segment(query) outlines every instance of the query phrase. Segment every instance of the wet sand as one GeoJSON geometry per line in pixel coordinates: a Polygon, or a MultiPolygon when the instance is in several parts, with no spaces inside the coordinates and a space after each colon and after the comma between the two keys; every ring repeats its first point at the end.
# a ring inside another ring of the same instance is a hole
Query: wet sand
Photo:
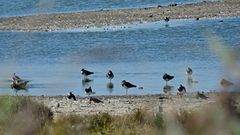
{"type": "MultiPolygon", "coordinates": [[[[97,103],[89,102],[89,97],[77,97],[77,101],[71,100],[64,96],[58,96],[50,97],[46,96],[30,97],[34,100],[47,106],[53,111],[55,118],[59,116],[66,115],[74,114],[83,116],[84,115],[96,114],[101,113],[108,113],[111,115],[123,115],[132,113],[135,109],[143,109],[150,113],[155,114],[160,112],[161,113],[166,114],[172,111],[177,112],[183,110],[190,111],[196,111],[203,108],[204,106],[211,105],[217,103],[221,95],[220,93],[205,93],[209,97],[208,99],[196,98],[196,93],[189,93],[183,96],[177,95],[162,94],[156,95],[132,96],[98,96],[97,98],[102,100],[104,103],[97,103]]],[[[240,103],[239,97],[237,102],[240,103]]]]}
{"type": "Polygon", "coordinates": [[[225,0],[225,2],[205,2],[192,4],[178,5],[174,5],[164,6],[156,5],[156,7],[151,7],[135,9],[113,10],[105,10],[89,12],[69,13],[48,14],[42,15],[25,16],[4,18],[0,18],[0,30],[15,31],[45,31],[45,32],[58,30],[80,28],[99,27],[113,25],[122,25],[127,24],[148,22],[159,21],[163,20],[165,17],[169,17],[171,21],[171,19],[205,18],[222,17],[233,17],[240,16],[240,1],[236,0],[225,0]]]}

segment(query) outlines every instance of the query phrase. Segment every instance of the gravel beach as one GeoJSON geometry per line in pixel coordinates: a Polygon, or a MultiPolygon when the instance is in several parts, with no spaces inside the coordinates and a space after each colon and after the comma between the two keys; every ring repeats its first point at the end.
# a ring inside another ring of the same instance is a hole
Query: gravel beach
{"type": "Polygon", "coordinates": [[[233,17],[240,16],[240,2],[236,0],[229,0],[222,2],[205,2],[192,4],[178,5],[171,4],[167,6],[156,5],[156,7],[150,7],[135,9],[109,10],[94,11],[90,12],[68,13],[62,13],[39,15],[27,16],[23,16],[4,18],[0,18],[0,30],[15,31],[46,31],[44,32],[52,31],[68,29],[81,28],[97,27],[113,25],[119,25],[136,23],[151,22],[163,20],[165,17],[169,17],[171,21],[171,19],[205,18],[220,17],[233,17]]]}
{"type": "MultiPolygon", "coordinates": [[[[133,96],[98,96],[96,97],[104,102],[100,103],[89,102],[89,97],[77,97],[77,101],[71,100],[64,96],[58,96],[50,97],[46,96],[30,97],[34,100],[47,106],[53,111],[55,118],[59,116],[66,115],[74,114],[84,116],[82,115],[87,115],[103,113],[108,113],[111,115],[117,115],[119,116],[132,113],[135,109],[143,109],[150,113],[155,114],[159,112],[165,114],[172,112],[172,111],[177,112],[183,110],[190,111],[195,111],[201,109],[205,106],[211,105],[217,103],[221,97],[222,94],[218,93],[206,93],[205,95],[210,98],[205,99],[197,97],[197,93],[189,93],[186,95],[181,96],[179,95],[167,95],[163,94],[155,95],[133,96]]],[[[239,103],[239,98],[235,101],[239,103]]],[[[238,95],[240,94],[235,94],[238,95]]]]}

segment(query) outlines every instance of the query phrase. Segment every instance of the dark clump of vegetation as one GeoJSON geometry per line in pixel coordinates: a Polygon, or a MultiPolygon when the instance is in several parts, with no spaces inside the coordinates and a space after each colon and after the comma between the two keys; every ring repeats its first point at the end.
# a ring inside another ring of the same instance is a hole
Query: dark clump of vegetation
{"type": "Polygon", "coordinates": [[[47,121],[51,120],[52,116],[52,114],[50,110],[44,106],[35,102],[34,102],[27,97],[17,97],[5,96],[1,96],[0,99],[0,134],[17,134],[21,135],[30,134],[34,134],[38,133],[47,121]]]}
{"type": "Polygon", "coordinates": [[[163,120],[163,114],[161,113],[157,113],[154,120],[154,123],[156,127],[162,130],[165,130],[166,126],[165,128],[164,118],[163,120]]]}
{"type": "Polygon", "coordinates": [[[144,110],[138,109],[137,110],[128,115],[120,116],[114,116],[110,115],[107,113],[102,113],[94,115],[84,116],[79,116],[73,115],[67,116],[63,116],[55,121],[48,122],[45,126],[40,134],[41,135],[77,135],[81,134],[104,135],[110,135],[108,134],[120,135],[131,134],[129,135],[142,134],[159,134],[162,129],[162,125],[163,120],[160,115],[155,116],[151,116],[147,114],[144,110]]]}
{"type": "Polygon", "coordinates": [[[89,132],[92,133],[108,134],[113,130],[113,127],[111,125],[113,119],[108,113],[104,113],[100,115],[95,115],[91,117],[90,118],[90,123],[89,132]]]}

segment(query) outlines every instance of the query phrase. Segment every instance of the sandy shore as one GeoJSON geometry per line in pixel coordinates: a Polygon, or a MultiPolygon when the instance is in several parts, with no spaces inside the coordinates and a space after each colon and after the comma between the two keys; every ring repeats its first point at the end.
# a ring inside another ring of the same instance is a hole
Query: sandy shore
{"type": "Polygon", "coordinates": [[[160,5],[156,5],[156,7],[152,7],[136,9],[112,10],[104,10],[91,12],[71,13],[64,13],[43,15],[27,16],[18,17],[0,18],[0,30],[21,31],[52,31],[65,29],[82,28],[97,27],[113,25],[120,25],[132,23],[142,23],[146,21],[150,22],[163,20],[166,16],[172,19],[197,18],[221,17],[232,16],[240,16],[240,1],[236,0],[228,0],[224,2],[205,2],[193,4],[180,5],[174,6],[167,6],[161,7],[160,5]]]}
{"type": "MultiPolygon", "coordinates": [[[[34,100],[45,105],[51,109],[55,115],[53,116],[57,117],[61,115],[67,115],[71,114],[82,115],[96,114],[105,112],[114,115],[123,115],[131,113],[137,109],[143,109],[150,113],[155,114],[159,112],[164,113],[168,113],[171,111],[177,112],[181,110],[192,111],[200,109],[207,105],[215,104],[218,101],[221,94],[219,93],[205,93],[209,97],[208,99],[196,98],[196,93],[189,93],[183,96],[175,95],[165,95],[161,94],[157,95],[133,96],[102,96],[96,97],[103,101],[103,103],[97,103],[89,102],[89,97],[77,97],[77,101],[70,100],[63,96],[47,97],[48,96],[30,97],[34,100]]],[[[240,103],[240,98],[238,97],[236,102],[240,103]]],[[[239,93],[238,96],[239,97],[239,93]]]]}

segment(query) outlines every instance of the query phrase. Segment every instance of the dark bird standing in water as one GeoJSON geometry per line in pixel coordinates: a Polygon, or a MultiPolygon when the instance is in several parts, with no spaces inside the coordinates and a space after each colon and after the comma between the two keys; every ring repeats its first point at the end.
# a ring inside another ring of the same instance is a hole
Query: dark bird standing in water
{"type": "Polygon", "coordinates": [[[178,95],[182,95],[186,93],[186,89],[181,83],[178,89],[178,95]]]}
{"type": "Polygon", "coordinates": [[[126,90],[126,94],[127,96],[127,92],[129,88],[131,88],[138,87],[136,85],[132,84],[131,83],[124,80],[123,80],[121,84],[123,88],[124,87],[126,90]]]}
{"type": "Polygon", "coordinates": [[[107,78],[110,79],[110,83],[112,78],[113,80],[114,75],[112,71],[110,69],[106,75],[107,78]]]}
{"type": "Polygon", "coordinates": [[[90,97],[90,104],[92,100],[94,103],[102,103],[104,102],[99,99],[94,97],[90,97]]]}
{"type": "Polygon", "coordinates": [[[233,83],[227,80],[223,79],[222,79],[220,83],[221,85],[224,89],[232,85],[233,85],[233,83]]]}
{"type": "Polygon", "coordinates": [[[84,69],[81,69],[81,74],[85,76],[86,77],[92,74],[93,74],[95,73],[84,69]]]}
{"type": "Polygon", "coordinates": [[[163,78],[166,82],[167,85],[167,82],[173,79],[175,77],[168,74],[166,72],[163,76],[163,78]]]}
{"type": "Polygon", "coordinates": [[[67,96],[68,99],[72,99],[76,101],[76,97],[75,96],[71,91],[67,96]]]}
{"type": "Polygon", "coordinates": [[[94,94],[96,93],[94,91],[93,93],[92,87],[91,89],[91,85],[89,88],[85,88],[85,93],[89,95],[94,94]]]}

